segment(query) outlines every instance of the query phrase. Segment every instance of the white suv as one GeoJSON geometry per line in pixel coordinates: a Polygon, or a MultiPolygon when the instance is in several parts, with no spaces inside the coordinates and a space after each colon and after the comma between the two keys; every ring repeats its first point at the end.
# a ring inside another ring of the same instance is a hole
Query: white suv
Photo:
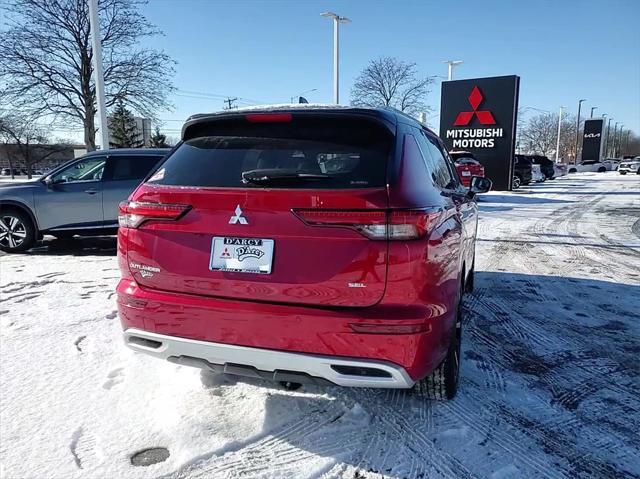
{"type": "Polygon", "coordinates": [[[635,173],[640,175],[640,156],[638,156],[633,159],[625,160],[621,162],[618,168],[619,173],[623,175],[630,173],[635,173]]]}

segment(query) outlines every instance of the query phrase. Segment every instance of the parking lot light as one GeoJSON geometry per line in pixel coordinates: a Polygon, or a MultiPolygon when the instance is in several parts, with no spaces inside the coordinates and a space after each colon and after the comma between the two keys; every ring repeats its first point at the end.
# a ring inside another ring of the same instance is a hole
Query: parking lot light
{"type": "Polygon", "coordinates": [[[580,125],[581,103],[586,101],[586,99],[580,99],[578,103],[577,123],[576,128],[575,154],[574,157],[574,164],[577,164],[578,151],[579,143],[580,132],[579,129],[580,125]]]}
{"type": "Polygon", "coordinates": [[[594,110],[598,109],[598,108],[596,105],[595,107],[591,107],[590,118],[594,118],[593,117],[594,110]]]}
{"type": "Polygon", "coordinates": [[[610,132],[610,124],[613,119],[611,117],[608,119],[607,128],[605,148],[605,154],[608,158],[610,156],[609,152],[610,146],[610,142],[609,138],[610,132]]]}
{"type": "Polygon", "coordinates": [[[564,106],[560,106],[559,111],[558,127],[557,134],[556,150],[555,161],[557,163],[559,163],[559,151],[560,145],[561,127],[562,117],[564,106]]]}
{"type": "Polygon", "coordinates": [[[463,63],[463,61],[461,60],[447,60],[442,62],[448,65],[448,81],[452,81],[453,72],[453,68],[463,63]]]}
{"type": "Polygon", "coordinates": [[[106,109],[106,101],[105,92],[101,42],[97,0],[89,0],[89,15],[90,29],[92,41],[94,70],[94,77],[96,92],[97,109],[100,125],[101,149],[109,149],[109,140],[108,123],[106,109]]]}
{"type": "Polygon", "coordinates": [[[351,21],[349,18],[340,16],[338,14],[331,12],[323,12],[321,16],[333,19],[334,27],[334,103],[339,105],[339,27],[340,23],[350,23],[351,21]]]}

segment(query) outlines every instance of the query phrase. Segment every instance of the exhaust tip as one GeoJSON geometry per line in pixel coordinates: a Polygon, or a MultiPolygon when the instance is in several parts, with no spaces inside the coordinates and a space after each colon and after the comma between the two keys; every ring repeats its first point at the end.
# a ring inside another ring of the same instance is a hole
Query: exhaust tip
{"type": "Polygon", "coordinates": [[[158,349],[162,346],[162,342],[149,339],[136,336],[128,336],[128,343],[148,348],[153,349],[158,349]]]}
{"type": "Polygon", "coordinates": [[[370,377],[374,377],[385,378],[385,377],[392,378],[391,374],[387,371],[375,368],[363,367],[355,366],[335,365],[331,365],[332,369],[340,374],[352,376],[370,377]]]}

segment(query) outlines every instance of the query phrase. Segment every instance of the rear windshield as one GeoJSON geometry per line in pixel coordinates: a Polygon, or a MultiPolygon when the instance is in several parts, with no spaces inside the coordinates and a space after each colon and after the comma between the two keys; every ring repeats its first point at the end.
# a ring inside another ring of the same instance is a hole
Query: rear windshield
{"type": "Polygon", "coordinates": [[[455,162],[456,164],[461,165],[475,165],[479,163],[474,159],[470,158],[463,158],[465,157],[455,160],[455,162]]]}
{"type": "Polygon", "coordinates": [[[200,129],[198,137],[185,140],[146,182],[154,184],[203,187],[243,188],[291,188],[336,189],[382,187],[386,185],[386,166],[392,140],[390,134],[379,125],[368,122],[352,120],[298,121],[294,120],[289,124],[245,124],[234,121],[231,127],[223,122],[213,123],[204,130],[200,129]],[[263,181],[251,181],[256,178],[263,181]]]}

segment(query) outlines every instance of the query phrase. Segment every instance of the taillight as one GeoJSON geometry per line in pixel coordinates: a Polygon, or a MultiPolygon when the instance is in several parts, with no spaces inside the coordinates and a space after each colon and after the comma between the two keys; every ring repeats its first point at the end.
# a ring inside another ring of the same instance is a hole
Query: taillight
{"type": "Polygon", "coordinates": [[[415,334],[429,332],[431,331],[431,326],[423,322],[412,324],[394,324],[391,322],[381,322],[379,323],[371,324],[353,323],[349,323],[349,327],[356,333],[373,334],[415,334]]]}
{"type": "Polygon", "coordinates": [[[432,212],[409,210],[399,210],[395,211],[391,211],[389,215],[389,239],[394,240],[407,240],[420,238],[426,236],[433,228],[436,224],[440,216],[440,212],[432,212]]]}
{"type": "Polygon", "coordinates": [[[409,240],[421,238],[427,235],[440,217],[440,212],[429,212],[422,210],[380,210],[360,211],[338,210],[298,210],[293,211],[304,223],[310,226],[338,227],[352,229],[357,231],[367,238],[375,240],[409,240]]]}
{"type": "Polygon", "coordinates": [[[120,227],[129,228],[137,228],[146,222],[152,220],[169,221],[178,219],[191,209],[190,205],[170,204],[129,201],[124,201],[119,204],[119,212],[118,221],[120,227]]]}

